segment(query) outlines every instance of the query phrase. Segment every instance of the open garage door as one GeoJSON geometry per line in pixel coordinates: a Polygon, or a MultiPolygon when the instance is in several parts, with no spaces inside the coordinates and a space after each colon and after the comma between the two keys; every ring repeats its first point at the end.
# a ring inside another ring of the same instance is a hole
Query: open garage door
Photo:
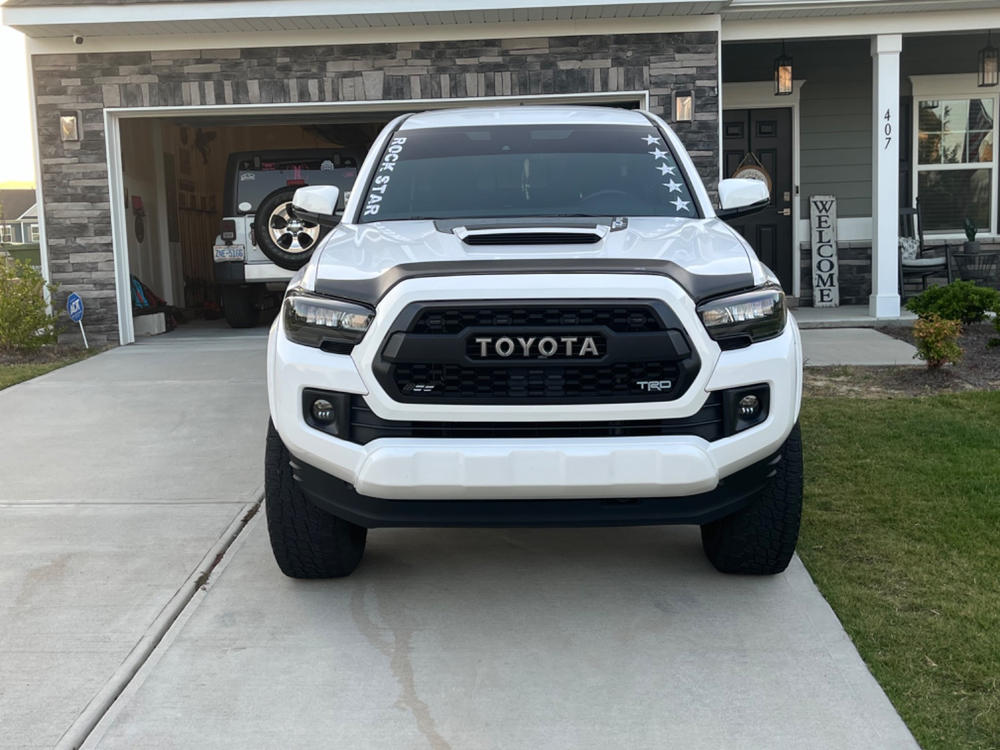
{"type": "Polygon", "coordinates": [[[109,170],[112,188],[112,221],[121,341],[128,344],[138,335],[161,333],[176,326],[248,327],[269,322],[300,253],[303,262],[322,238],[321,229],[290,222],[285,207],[295,187],[310,184],[335,184],[347,192],[375,136],[397,114],[433,108],[508,103],[583,103],[632,108],[647,106],[646,92],[617,92],[608,94],[367,103],[359,102],[307,105],[197,106],[167,109],[147,108],[108,111],[109,170]]]}

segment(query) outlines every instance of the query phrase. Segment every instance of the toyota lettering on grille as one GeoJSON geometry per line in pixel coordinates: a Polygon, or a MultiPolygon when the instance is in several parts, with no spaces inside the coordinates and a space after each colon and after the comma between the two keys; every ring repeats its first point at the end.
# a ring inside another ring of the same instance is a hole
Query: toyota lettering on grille
{"type": "Polygon", "coordinates": [[[598,358],[602,356],[598,343],[599,338],[592,335],[539,336],[476,336],[473,340],[472,352],[477,358],[488,359],[507,359],[511,358],[520,359],[576,358],[598,358]]]}

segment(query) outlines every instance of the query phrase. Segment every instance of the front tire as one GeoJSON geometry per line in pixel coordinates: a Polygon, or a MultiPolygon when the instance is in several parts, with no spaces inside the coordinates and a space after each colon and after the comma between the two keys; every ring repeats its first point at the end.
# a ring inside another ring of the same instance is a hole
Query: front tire
{"type": "Polygon", "coordinates": [[[748,505],[731,515],[701,526],[701,533],[704,552],[713,565],[721,572],[761,575],[777,574],[785,570],[795,550],[800,526],[803,491],[803,462],[800,429],[797,422],[781,449],[782,458],[776,467],[776,472],[748,505]]]}
{"type": "Polygon", "coordinates": [[[292,475],[289,453],[271,422],[269,422],[266,445],[265,464],[265,495],[267,523],[271,546],[276,562],[283,573],[291,578],[312,579],[344,577],[353,572],[360,563],[366,544],[367,529],[344,520],[320,509],[304,496],[292,475]]]}

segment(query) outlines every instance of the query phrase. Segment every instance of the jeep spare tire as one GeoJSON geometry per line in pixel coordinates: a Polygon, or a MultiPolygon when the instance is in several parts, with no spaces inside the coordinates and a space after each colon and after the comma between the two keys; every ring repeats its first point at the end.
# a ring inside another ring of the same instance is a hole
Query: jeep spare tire
{"type": "Polygon", "coordinates": [[[285,187],[274,191],[265,197],[257,207],[254,220],[254,231],[258,245],[266,256],[280,267],[289,270],[297,270],[306,264],[323,236],[328,232],[329,228],[295,217],[291,210],[293,197],[297,187],[285,187]]]}

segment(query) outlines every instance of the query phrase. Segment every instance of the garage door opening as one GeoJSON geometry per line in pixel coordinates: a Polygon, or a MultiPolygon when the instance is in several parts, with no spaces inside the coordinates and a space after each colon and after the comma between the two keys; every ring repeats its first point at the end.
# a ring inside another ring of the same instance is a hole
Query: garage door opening
{"type": "Polygon", "coordinates": [[[135,333],[157,333],[193,321],[219,321],[218,326],[249,327],[266,323],[291,271],[273,268],[262,246],[265,241],[280,248],[283,243],[305,250],[320,237],[303,232],[298,237],[267,224],[280,224],[281,205],[269,207],[267,218],[256,215],[259,209],[274,203],[270,196],[286,197],[299,185],[333,182],[348,190],[371,143],[389,118],[382,116],[357,121],[257,122],[198,119],[134,119],[121,122],[123,206],[135,333]],[[230,260],[216,261],[213,247],[226,244],[220,236],[224,218],[228,229],[237,233],[229,248],[238,248],[246,263],[230,260]],[[255,266],[269,271],[258,278],[242,278],[251,276],[255,266]]]}
{"type": "MultiPolygon", "coordinates": [[[[136,337],[176,330],[187,332],[268,325],[275,313],[292,270],[275,270],[272,250],[305,251],[322,238],[316,232],[289,227],[283,207],[297,185],[334,183],[347,192],[376,134],[397,114],[436,107],[496,104],[498,99],[480,98],[469,100],[298,105],[262,105],[251,107],[186,107],[165,111],[154,108],[110,110],[106,113],[112,192],[112,214],[121,342],[130,344],[136,337]],[[240,252],[246,262],[230,260],[240,252]]],[[[583,103],[632,108],[647,106],[646,91],[572,96],[547,96],[513,100],[507,103],[583,103]]]]}

